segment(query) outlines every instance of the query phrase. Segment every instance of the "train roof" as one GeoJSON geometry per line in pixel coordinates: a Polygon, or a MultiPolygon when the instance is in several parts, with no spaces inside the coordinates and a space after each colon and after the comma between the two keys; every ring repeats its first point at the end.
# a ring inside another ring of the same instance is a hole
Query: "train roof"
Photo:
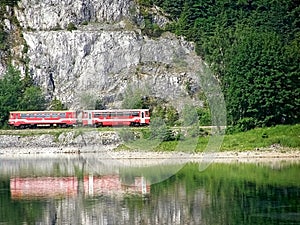
{"type": "Polygon", "coordinates": [[[120,112],[137,111],[147,111],[150,109],[109,109],[105,110],[77,110],[79,111],[73,110],[54,110],[36,111],[10,111],[10,113],[56,113],[73,112],[120,112]]]}
{"type": "Polygon", "coordinates": [[[50,110],[46,111],[10,111],[10,113],[57,113],[72,112],[77,112],[74,110],[57,110],[51,111],[53,110],[50,110]]]}
{"type": "Polygon", "coordinates": [[[83,110],[81,111],[94,112],[121,112],[136,111],[146,111],[150,109],[108,109],[106,110],[83,110]]]}

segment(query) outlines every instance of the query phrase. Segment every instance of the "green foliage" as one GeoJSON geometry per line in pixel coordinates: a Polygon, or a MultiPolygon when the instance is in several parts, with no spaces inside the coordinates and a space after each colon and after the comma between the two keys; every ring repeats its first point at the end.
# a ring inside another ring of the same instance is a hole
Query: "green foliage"
{"type": "Polygon", "coordinates": [[[58,99],[56,97],[51,101],[50,106],[50,110],[55,110],[53,111],[58,110],[66,110],[66,108],[64,104],[58,99]]]}
{"type": "Polygon", "coordinates": [[[7,50],[8,47],[7,42],[7,38],[8,34],[4,31],[2,25],[0,25],[0,50],[5,50],[3,51],[7,50]]]}
{"type": "Polygon", "coordinates": [[[239,120],[238,120],[235,126],[234,126],[228,131],[229,133],[240,132],[244,132],[252,129],[256,127],[257,125],[257,121],[253,118],[243,118],[239,120]]]}
{"type": "Polygon", "coordinates": [[[151,37],[160,37],[164,30],[160,28],[157,24],[153,23],[153,19],[151,15],[148,15],[144,16],[144,28],[142,30],[143,34],[147,35],[151,37]]]}
{"type": "Polygon", "coordinates": [[[190,105],[185,105],[182,111],[182,114],[183,126],[190,126],[197,125],[198,123],[198,118],[197,111],[196,111],[194,106],[190,105]]]}
{"type": "Polygon", "coordinates": [[[168,126],[174,126],[175,122],[179,119],[179,115],[176,109],[172,106],[168,107],[166,109],[165,121],[168,126]]]}
{"type": "Polygon", "coordinates": [[[178,113],[174,106],[170,105],[166,105],[168,104],[166,102],[162,102],[159,100],[156,102],[152,102],[152,105],[150,106],[152,110],[151,115],[152,118],[158,118],[162,119],[167,126],[174,126],[177,122],[179,118],[179,114],[178,113]]]}
{"type": "Polygon", "coordinates": [[[130,142],[135,140],[135,136],[134,132],[128,129],[121,129],[117,131],[119,132],[118,133],[121,139],[125,142],[130,142]]]}
{"type": "Polygon", "coordinates": [[[88,21],[84,21],[80,23],[82,24],[80,25],[88,25],[88,21]]]}
{"type": "Polygon", "coordinates": [[[299,94],[300,90],[299,82],[300,66],[300,34],[299,30],[300,24],[299,15],[300,9],[298,1],[291,0],[283,1],[276,0],[252,1],[244,1],[222,0],[218,1],[204,0],[183,0],[179,1],[163,0],[154,0],[153,3],[163,8],[171,17],[175,21],[167,28],[176,34],[185,36],[196,43],[196,51],[209,63],[211,68],[220,81],[224,91],[228,114],[228,121],[234,125],[244,118],[254,118],[256,126],[268,126],[283,123],[290,124],[299,122],[300,100],[299,94]]]}
{"type": "Polygon", "coordinates": [[[106,109],[105,105],[103,101],[104,100],[98,99],[97,98],[95,105],[95,109],[98,110],[102,110],[106,109]]]}
{"type": "Polygon", "coordinates": [[[0,6],[7,6],[5,5],[10,6],[15,6],[19,0],[0,0],[0,6]]]}
{"type": "Polygon", "coordinates": [[[161,141],[170,141],[175,139],[173,134],[171,130],[169,129],[165,123],[162,118],[155,118],[151,120],[150,129],[150,139],[157,139],[161,141]]]}
{"type": "Polygon", "coordinates": [[[3,126],[8,119],[8,115],[9,111],[13,110],[17,110],[21,109],[19,104],[22,97],[22,83],[20,79],[20,72],[16,70],[11,66],[9,66],[7,71],[4,75],[3,79],[1,80],[0,81],[0,110],[1,108],[0,117],[0,122],[3,126]]]}
{"type": "Polygon", "coordinates": [[[197,112],[199,119],[199,125],[206,126],[210,126],[212,124],[211,117],[211,113],[209,108],[207,107],[203,107],[205,108],[197,108],[197,112]]]}
{"type": "Polygon", "coordinates": [[[10,65],[7,70],[2,79],[0,79],[0,126],[6,125],[9,115],[9,111],[26,110],[41,110],[45,109],[45,100],[41,90],[37,87],[33,85],[29,78],[27,76],[22,80],[20,76],[20,72],[10,65]]]}
{"type": "Polygon", "coordinates": [[[147,94],[145,90],[138,88],[134,86],[129,86],[125,91],[122,103],[122,108],[127,109],[136,109],[149,108],[149,106],[147,103],[147,98],[146,96],[147,94]]]}
{"type": "Polygon", "coordinates": [[[74,23],[70,22],[67,27],[67,31],[70,31],[77,30],[77,28],[74,23]]]}
{"type": "Polygon", "coordinates": [[[31,86],[27,88],[26,88],[22,96],[22,98],[20,101],[20,107],[24,110],[32,111],[37,110],[44,110],[46,107],[46,102],[43,94],[42,91],[39,87],[35,86],[31,86]]]}

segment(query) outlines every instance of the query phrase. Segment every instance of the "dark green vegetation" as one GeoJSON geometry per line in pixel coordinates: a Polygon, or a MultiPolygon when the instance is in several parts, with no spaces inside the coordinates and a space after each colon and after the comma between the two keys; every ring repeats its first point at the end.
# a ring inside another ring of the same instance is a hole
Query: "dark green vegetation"
{"type": "MultiPolygon", "coordinates": [[[[8,13],[7,12],[5,7],[7,6],[11,6],[12,7],[16,5],[19,0],[0,0],[0,51],[2,51],[9,55],[9,49],[12,42],[10,35],[4,28],[4,19],[8,18],[16,25],[18,25],[18,22],[15,17],[11,15],[8,13]]],[[[3,60],[3,58],[7,58],[7,56],[6,55],[2,53],[2,59],[0,60],[3,60]]]]}
{"type": "Polygon", "coordinates": [[[8,69],[4,75],[2,79],[0,79],[0,126],[4,126],[8,120],[9,111],[28,110],[44,110],[46,105],[45,98],[41,90],[38,86],[34,85],[32,81],[29,76],[25,76],[25,78],[21,79],[20,72],[15,69],[10,65],[8,69]]]}
{"type": "MultiPolygon", "coordinates": [[[[229,134],[225,134],[223,142],[219,149],[213,149],[216,151],[226,151],[231,150],[242,151],[268,148],[273,147],[278,148],[276,147],[284,148],[280,151],[286,151],[290,148],[298,149],[300,146],[300,141],[299,137],[300,131],[300,124],[296,125],[279,125],[272,127],[257,128],[244,132],[229,134]]],[[[197,136],[193,137],[192,135],[183,135],[184,132],[179,129],[176,129],[170,134],[169,130],[162,126],[158,129],[154,129],[152,130],[150,125],[150,129],[145,129],[141,130],[142,135],[139,135],[140,139],[133,140],[134,135],[132,131],[130,138],[126,139],[122,139],[126,142],[124,146],[120,146],[119,149],[138,149],[143,150],[166,151],[200,152],[205,151],[210,138],[210,129],[208,128],[197,130],[197,136]],[[153,135],[157,135],[154,140],[153,139],[153,135]],[[169,137],[167,141],[163,138],[169,137]]],[[[128,129],[126,132],[127,137],[129,137],[130,132],[128,129]]],[[[188,131],[187,134],[191,133],[196,131],[188,131]]]]}
{"type": "Polygon", "coordinates": [[[0,0],[0,6],[4,6],[8,5],[9,6],[15,6],[19,0],[0,0]]]}
{"type": "Polygon", "coordinates": [[[229,125],[238,125],[238,130],[243,131],[259,126],[268,126],[276,124],[291,124],[299,122],[300,102],[300,84],[299,80],[300,68],[300,0],[261,0],[180,0],[176,1],[170,0],[139,0],[141,4],[147,7],[154,5],[162,7],[173,22],[165,29],[180,35],[184,35],[187,39],[196,42],[196,52],[206,60],[220,81],[224,93],[227,107],[229,125]]]}

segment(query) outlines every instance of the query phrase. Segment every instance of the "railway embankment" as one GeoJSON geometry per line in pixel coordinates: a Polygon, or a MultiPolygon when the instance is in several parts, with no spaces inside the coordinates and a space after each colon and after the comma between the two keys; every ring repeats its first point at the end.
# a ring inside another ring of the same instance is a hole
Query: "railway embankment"
{"type": "Polygon", "coordinates": [[[102,131],[100,132],[96,130],[91,131],[71,130],[69,131],[59,132],[39,133],[35,133],[31,134],[23,132],[19,134],[0,134],[0,154],[21,154],[54,153],[89,153],[96,152],[102,149],[103,150],[114,149],[122,142],[117,132],[111,131],[102,131]]]}

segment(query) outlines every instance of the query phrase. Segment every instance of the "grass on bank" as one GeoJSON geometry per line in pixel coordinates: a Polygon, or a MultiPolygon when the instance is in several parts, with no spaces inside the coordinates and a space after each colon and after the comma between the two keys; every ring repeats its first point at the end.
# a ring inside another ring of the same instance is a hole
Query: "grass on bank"
{"type": "MultiPolygon", "coordinates": [[[[272,127],[258,128],[245,132],[224,135],[224,138],[220,149],[215,149],[218,151],[240,151],[253,150],[263,148],[269,148],[273,146],[279,146],[285,148],[291,148],[300,149],[300,124],[295,125],[280,125],[272,127]]],[[[162,142],[152,150],[159,151],[172,151],[176,150],[186,152],[201,152],[205,150],[209,141],[210,136],[203,137],[199,137],[197,142],[191,139],[185,139],[182,141],[172,141],[162,142]]]]}

